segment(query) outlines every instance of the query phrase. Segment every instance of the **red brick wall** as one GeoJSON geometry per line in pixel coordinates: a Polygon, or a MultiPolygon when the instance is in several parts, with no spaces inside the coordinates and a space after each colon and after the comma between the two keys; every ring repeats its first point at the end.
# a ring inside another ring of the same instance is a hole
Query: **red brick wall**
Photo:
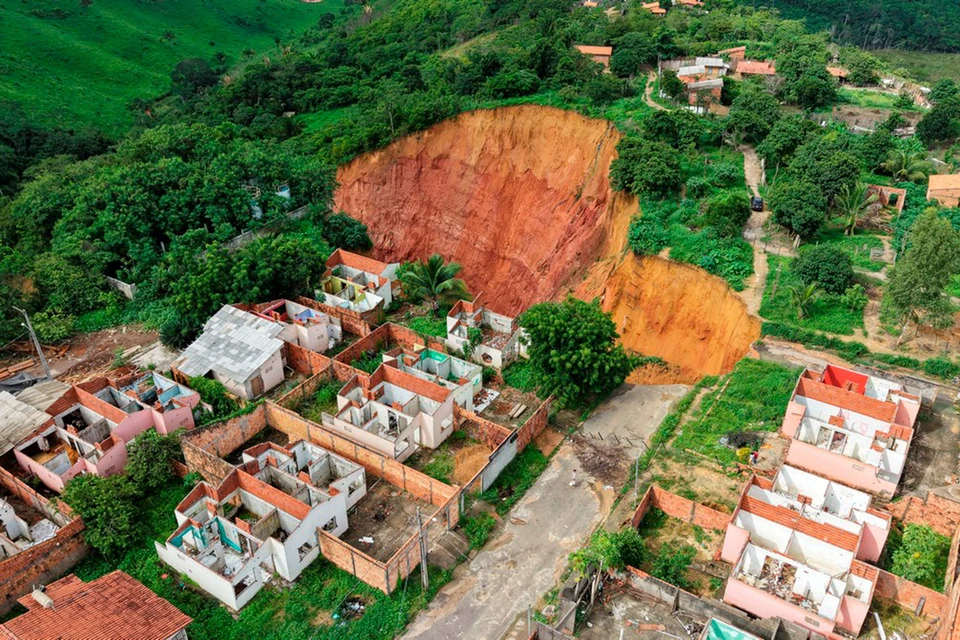
{"type": "Polygon", "coordinates": [[[960,503],[929,492],[925,501],[912,496],[888,504],[885,508],[896,518],[905,522],[925,525],[944,535],[952,538],[960,523],[960,503]]]}
{"type": "Polygon", "coordinates": [[[389,594],[396,581],[392,580],[393,586],[388,583],[387,569],[386,565],[357,550],[350,545],[332,536],[321,529],[319,533],[319,544],[322,555],[333,564],[358,578],[367,584],[389,594]]]}
{"type": "Polygon", "coordinates": [[[434,337],[422,335],[411,329],[391,323],[382,325],[372,332],[351,345],[334,357],[334,361],[348,365],[366,352],[376,352],[383,348],[400,346],[410,350],[416,345],[424,345],[436,351],[446,352],[446,346],[444,342],[434,337]]]}
{"type": "Polygon", "coordinates": [[[550,397],[530,416],[518,430],[518,441],[517,445],[518,451],[522,450],[542,432],[547,426],[549,419],[549,411],[554,399],[550,397]]]}
{"type": "Polygon", "coordinates": [[[0,468],[0,483],[10,493],[47,516],[47,517],[61,526],[74,518],[74,512],[66,503],[59,501],[52,503],[5,469],[0,468]]]}
{"type": "Polygon", "coordinates": [[[222,459],[239,448],[246,442],[266,427],[266,411],[262,405],[257,407],[250,413],[231,419],[226,422],[200,428],[187,433],[181,438],[181,446],[187,467],[192,472],[198,472],[210,483],[219,483],[235,468],[222,459]]]}
{"type": "Polygon", "coordinates": [[[75,388],[71,387],[57,400],[48,407],[46,411],[49,415],[54,416],[68,409],[73,405],[79,402],[75,388]]]}
{"type": "Polygon", "coordinates": [[[927,617],[940,617],[948,610],[949,600],[947,596],[885,571],[879,570],[874,596],[881,599],[895,602],[910,612],[914,612],[921,598],[926,598],[922,614],[927,617]]]}
{"type": "Polygon", "coordinates": [[[455,405],[454,412],[457,428],[465,431],[473,438],[483,443],[492,449],[495,449],[512,434],[512,430],[480,417],[474,413],[455,405]]]}
{"type": "Polygon", "coordinates": [[[89,549],[84,540],[83,535],[84,526],[81,519],[77,518],[58,531],[55,537],[30,548],[0,562],[0,612],[6,612],[16,603],[16,599],[32,591],[35,585],[52,581],[68,571],[88,553],[89,549]]]}
{"type": "Polygon", "coordinates": [[[704,528],[724,532],[730,520],[731,516],[672,493],[653,485],[647,491],[638,506],[631,521],[634,527],[638,526],[650,507],[657,507],[669,516],[704,528]]]}
{"type": "MultiPolygon", "coordinates": [[[[340,319],[342,329],[346,332],[362,337],[368,335],[372,329],[370,323],[360,314],[351,310],[343,309],[325,304],[319,301],[301,296],[296,298],[294,301],[305,306],[316,310],[336,318],[340,319]]],[[[374,311],[367,314],[367,318],[373,321],[378,318],[378,312],[374,311]]]]}
{"type": "Polygon", "coordinates": [[[326,356],[291,343],[284,343],[287,365],[299,373],[306,375],[313,375],[325,372],[332,367],[332,359],[326,356]]]}
{"type": "Polygon", "coordinates": [[[301,402],[313,395],[318,388],[333,379],[332,375],[333,371],[332,367],[328,367],[327,369],[312,376],[277,400],[277,404],[289,409],[293,409],[301,402]]]}

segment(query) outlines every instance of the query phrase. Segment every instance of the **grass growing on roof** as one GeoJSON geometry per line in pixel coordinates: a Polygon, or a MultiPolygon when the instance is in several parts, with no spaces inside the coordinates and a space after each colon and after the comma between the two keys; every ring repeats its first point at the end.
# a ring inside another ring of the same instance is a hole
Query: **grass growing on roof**
{"type": "Polygon", "coordinates": [[[790,287],[802,286],[802,281],[794,275],[789,266],[793,259],[768,255],[769,270],[760,311],[762,317],[772,322],[795,325],[808,329],[843,335],[853,335],[855,329],[864,327],[862,311],[855,311],[841,304],[838,297],[822,293],[817,301],[812,303],[807,316],[798,321],[796,309],[792,301],[790,287]]]}
{"type": "Polygon", "coordinates": [[[776,431],[780,425],[800,369],[786,367],[776,363],[751,359],[742,359],[731,373],[722,380],[717,389],[705,396],[696,414],[683,426],[672,445],[678,449],[687,449],[709,456],[724,464],[734,463],[736,458],[735,450],[719,443],[722,436],[741,431],[776,431]]]}

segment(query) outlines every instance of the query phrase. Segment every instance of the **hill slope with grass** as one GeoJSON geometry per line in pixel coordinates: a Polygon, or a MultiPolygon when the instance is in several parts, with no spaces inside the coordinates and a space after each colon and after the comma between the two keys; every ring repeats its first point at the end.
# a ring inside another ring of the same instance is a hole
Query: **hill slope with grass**
{"type": "Polygon", "coordinates": [[[268,53],[277,49],[277,39],[284,43],[318,21],[322,15],[341,8],[342,0],[307,3],[295,0],[94,0],[89,6],[60,0],[33,0],[26,2],[0,0],[0,27],[4,42],[0,55],[0,102],[20,105],[29,119],[38,124],[68,127],[95,125],[109,134],[121,134],[134,120],[128,106],[134,98],[152,99],[170,89],[170,73],[180,60],[198,57],[210,61],[221,51],[228,66],[243,60],[245,52],[268,53]]]}

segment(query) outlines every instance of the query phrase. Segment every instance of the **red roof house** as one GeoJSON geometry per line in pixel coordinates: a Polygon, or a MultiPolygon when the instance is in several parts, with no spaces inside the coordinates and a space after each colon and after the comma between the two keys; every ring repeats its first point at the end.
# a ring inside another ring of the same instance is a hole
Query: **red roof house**
{"type": "Polygon", "coordinates": [[[0,636],[9,640],[110,640],[118,638],[136,638],[140,640],[186,640],[186,627],[192,619],[123,571],[115,571],[94,581],[84,582],[72,574],[51,584],[40,594],[25,596],[18,601],[27,608],[27,612],[0,625],[0,636]]]}

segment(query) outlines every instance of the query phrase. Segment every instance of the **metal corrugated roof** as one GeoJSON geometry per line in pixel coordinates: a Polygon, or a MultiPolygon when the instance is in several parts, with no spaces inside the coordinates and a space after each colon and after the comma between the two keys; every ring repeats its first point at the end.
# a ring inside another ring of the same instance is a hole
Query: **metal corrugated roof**
{"type": "Polygon", "coordinates": [[[31,406],[20,401],[14,396],[8,392],[0,392],[0,456],[9,451],[36,429],[52,418],[51,416],[31,406]]]}
{"type": "Polygon", "coordinates": [[[31,406],[41,411],[44,411],[66,393],[70,388],[69,384],[56,380],[47,380],[35,384],[25,389],[17,394],[16,398],[21,402],[31,406]]]}
{"type": "Polygon", "coordinates": [[[177,367],[183,374],[193,377],[206,375],[211,370],[240,382],[247,380],[271,357],[282,347],[283,342],[276,337],[282,330],[282,326],[226,304],[212,317],[208,320],[200,337],[183,352],[177,367]]]}

